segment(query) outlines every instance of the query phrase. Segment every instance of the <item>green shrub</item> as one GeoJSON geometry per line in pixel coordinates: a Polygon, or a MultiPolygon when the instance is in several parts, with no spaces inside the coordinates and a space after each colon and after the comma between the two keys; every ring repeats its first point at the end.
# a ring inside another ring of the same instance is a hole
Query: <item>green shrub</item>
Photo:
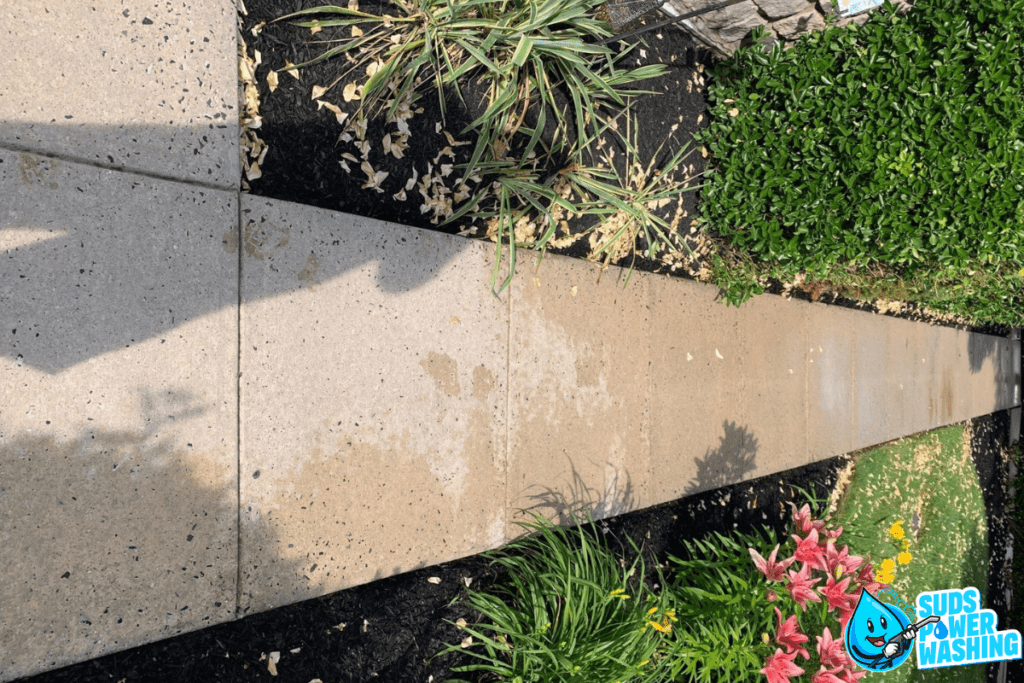
{"type": "MultiPolygon", "coordinates": [[[[897,16],[888,2],[862,27],[832,28],[805,36],[788,52],[777,46],[767,53],[757,43],[719,65],[709,91],[713,123],[698,138],[714,156],[703,194],[702,221],[774,276],[786,278],[801,272],[824,279],[843,269],[874,267],[915,285],[919,296],[927,297],[930,285],[936,308],[977,318],[978,310],[992,322],[1017,322],[1024,279],[1024,132],[1024,0],[920,0],[906,16],[897,16]],[[953,297],[945,283],[961,283],[983,269],[990,284],[953,297]]],[[[732,282],[728,295],[735,304],[757,290],[748,283],[732,282]]]]}

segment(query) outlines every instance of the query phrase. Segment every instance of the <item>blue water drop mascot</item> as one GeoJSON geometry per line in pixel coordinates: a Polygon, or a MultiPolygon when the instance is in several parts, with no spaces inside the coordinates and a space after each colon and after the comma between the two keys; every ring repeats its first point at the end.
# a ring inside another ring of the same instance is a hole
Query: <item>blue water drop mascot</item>
{"type": "Polygon", "coordinates": [[[881,602],[864,590],[857,606],[846,627],[844,638],[846,652],[857,664],[871,671],[885,671],[900,666],[909,656],[914,639],[922,626],[939,621],[939,617],[931,616],[912,625],[907,616],[893,606],[881,602]]]}

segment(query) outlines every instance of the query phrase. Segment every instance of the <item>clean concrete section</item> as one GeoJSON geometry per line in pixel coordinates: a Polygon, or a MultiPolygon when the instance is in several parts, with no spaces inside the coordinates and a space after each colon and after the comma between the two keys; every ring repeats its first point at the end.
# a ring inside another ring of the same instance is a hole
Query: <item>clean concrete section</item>
{"type": "Polygon", "coordinates": [[[652,373],[651,476],[654,486],[652,504],[807,464],[805,368],[803,349],[812,325],[806,304],[769,297],[756,298],[740,308],[728,307],[716,299],[716,288],[652,275],[650,304],[652,373]]]}
{"type": "Polygon", "coordinates": [[[0,517],[0,680],[7,680],[229,620],[235,616],[237,561],[237,255],[227,252],[221,236],[237,222],[236,195],[19,153],[0,150],[0,517]]]}
{"type": "Polygon", "coordinates": [[[497,547],[505,541],[504,489],[505,485],[508,309],[482,286],[490,270],[490,249],[481,243],[308,207],[242,195],[241,440],[240,614],[259,611],[497,547]]]}
{"type": "Polygon", "coordinates": [[[236,12],[233,0],[170,3],[157,0],[86,2],[78,0],[49,0],[45,2],[6,0],[0,3],[0,39],[4,56],[3,86],[0,90],[0,144],[12,148],[233,190],[238,188],[238,74],[236,12]]]}

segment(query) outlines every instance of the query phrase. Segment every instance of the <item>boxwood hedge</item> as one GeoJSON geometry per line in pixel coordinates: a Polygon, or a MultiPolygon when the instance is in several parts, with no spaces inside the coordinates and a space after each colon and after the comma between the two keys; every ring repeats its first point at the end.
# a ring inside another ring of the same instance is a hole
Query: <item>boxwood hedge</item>
{"type": "MultiPolygon", "coordinates": [[[[918,0],[907,15],[897,15],[888,0],[862,27],[832,28],[805,36],[788,52],[777,46],[767,51],[757,43],[717,66],[709,92],[711,124],[698,138],[713,156],[702,198],[702,221],[741,252],[779,277],[804,274],[824,278],[838,269],[878,267],[902,279],[930,283],[931,306],[991,322],[1020,323],[1024,259],[1024,0],[918,0]],[[984,287],[968,285],[979,272],[984,272],[984,287]],[[952,288],[968,284],[959,295],[952,288]]],[[[735,303],[749,295],[752,286],[734,283],[727,295],[735,303]]]]}

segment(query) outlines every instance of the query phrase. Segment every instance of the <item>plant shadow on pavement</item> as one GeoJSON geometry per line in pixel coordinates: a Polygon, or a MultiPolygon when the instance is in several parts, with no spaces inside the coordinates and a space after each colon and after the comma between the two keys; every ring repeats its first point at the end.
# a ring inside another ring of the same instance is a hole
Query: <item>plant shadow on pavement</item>
{"type": "Polygon", "coordinates": [[[750,473],[757,469],[756,458],[758,447],[758,439],[746,428],[726,419],[722,425],[724,433],[717,448],[708,450],[703,457],[695,459],[697,474],[685,491],[687,496],[698,492],[723,487],[730,483],[744,481],[750,473]]]}

